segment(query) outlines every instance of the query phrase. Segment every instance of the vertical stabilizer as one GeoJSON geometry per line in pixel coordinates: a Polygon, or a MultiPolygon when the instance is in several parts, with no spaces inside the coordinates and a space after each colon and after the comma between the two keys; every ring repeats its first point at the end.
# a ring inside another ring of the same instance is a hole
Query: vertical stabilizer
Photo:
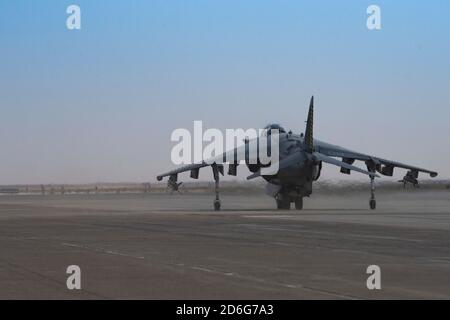
{"type": "Polygon", "coordinates": [[[310,152],[314,152],[313,137],[313,124],[314,104],[314,96],[311,97],[311,98],[306,126],[304,140],[304,144],[306,151],[310,152]]]}

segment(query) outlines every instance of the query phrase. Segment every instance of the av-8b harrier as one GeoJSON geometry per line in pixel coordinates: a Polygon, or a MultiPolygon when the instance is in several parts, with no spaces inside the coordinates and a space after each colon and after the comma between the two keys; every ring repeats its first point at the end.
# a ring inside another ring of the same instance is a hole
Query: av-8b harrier
{"type": "MultiPolygon", "coordinates": [[[[272,131],[279,133],[279,150],[278,173],[269,175],[265,175],[262,170],[265,166],[258,162],[250,162],[250,148],[246,148],[241,160],[235,155],[239,154],[237,148],[231,151],[235,161],[228,165],[228,174],[236,177],[237,167],[240,161],[244,162],[252,173],[247,179],[253,179],[260,176],[268,182],[267,192],[275,198],[278,209],[289,210],[293,201],[297,210],[303,209],[303,198],[312,195],[312,182],[319,179],[323,162],[339,167],[341,173],[348,174],[352,171],[357,171],[370,177],[371,193],[369,203],[371,210],[376,208],[374,179],[379,176],[377,172],[385,176],[392,176],[395,167],[408,170],[404,179],[413,177],[416,182],[419,172],[427,173],[432,177],[438,176],[436,172],[357,152],[321,141],[313,139],[313,120],[314,96],[311,100],[304,134],[295,134],[290,131],[286,132],[281,126],[273,124],[266,127],[267,131],[266,136],[270,136],[272,131]],[[353,165],[355,160],[364,161],[368,170],[362,169],[353,165]],[[341,161],[335,158],[341,158],[341,161]]],[[[198,179],[200,168],[211,166],[215,183],[215,191],[214,210],[220,210],[221,204],[219,197],[219,174],[224,175],[224,167],[222,163],[203,161],[199,163],[190,164],[157,176],[157,180],[161,181],[164,177],[169,176],[168,187],[177,186],[177,178],[179,173],[190,171],[191,178],[198,179]]],[[[248,145],[248,140],[244,146],[248,145]]]]}

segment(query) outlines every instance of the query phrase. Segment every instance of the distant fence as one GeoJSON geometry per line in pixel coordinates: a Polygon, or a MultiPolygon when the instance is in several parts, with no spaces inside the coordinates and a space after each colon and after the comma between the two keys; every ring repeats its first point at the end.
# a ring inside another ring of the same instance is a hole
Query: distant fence
{"type": "Polygon", "coordinates": [[[13,194],[20,193],[20,189],[16,188],[1,188],[0,191],[0,193],[5,194],[13,194]]]}
{"type": "MultiPolygon", "coordinates": [[[[167,183],[100,183],[98,184],[83,184],[77,185],[69,184],[53,185],[55,184],[41,185],[18,185],[0,186],[0,194],[27,194],[54,195],[77,194],[95,194],[146,193],[160,193],[167,192],[167,183]]],[[[366,192],[369,187],[369,183],[362,181],[344,181],[322,180],[314,184],[314,192],[320,194],[337,194],[351,192],[366,192]]],[[[222,191],[226,193],[264,193],[266,183],[262,181],[257,182],[235,181],[223,181],[221,184],[222,191]]],[[[199,181],[197,182],[185,182],[182,186],[182,192],[197,193],[206,193],[214,191],[214,183],[209,181],[199,181]]],[[[450,180],[425,180],[421,182],[421,188],[415,191],[426,190],[450,190],[450,180]]],[[[395,181],[381,181],[377,183],[377,190],[391,192],[389,191],[403,190],[403,184],[395,181]]]]}

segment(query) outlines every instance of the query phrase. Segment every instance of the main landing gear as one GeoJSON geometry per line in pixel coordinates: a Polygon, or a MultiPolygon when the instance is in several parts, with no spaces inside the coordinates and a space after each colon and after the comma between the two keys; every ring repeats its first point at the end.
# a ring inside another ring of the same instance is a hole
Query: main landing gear
{"type": "Polygon", "coordinates": [[[221,207],[221,202],[219,196],[219,168],[217,165],[213,165],[212,167],[214,179],[215,181],[215,199],[213,203],[214,209],[215,211],[219,211],[221,207]]]}
{"type": "Polygon", "coordinates": [[[291,201],[291,199],[288,195],[279,195],[276,199],[277,209],[282,210],[290,210],[291,204],[291,202],[295,202],[295,209],[298,210],[302,210],[303,208],[303,197],[298,197],[291,201]]]}
{"type": "Polygon", "coordinates": [[[289,197],[285,196],[282,196],[276,199],[277,206],[277,209],[282,210],[290,210],[290,207],[291,203],[289,197]]]}
{"type": "Polygon", "coordinates": [[[303,197],[299,197],[295,199],[295,209],[298,210],[302,210],[303,208],[303,197]]]}
{"type": "Polygon", "coordinates": [[[372,210],[376,209],[375,189],[374,178],[374,177],[372,176],[370,177],[371,181],[371,197],[369,203],[371,211],[372,210]]]}

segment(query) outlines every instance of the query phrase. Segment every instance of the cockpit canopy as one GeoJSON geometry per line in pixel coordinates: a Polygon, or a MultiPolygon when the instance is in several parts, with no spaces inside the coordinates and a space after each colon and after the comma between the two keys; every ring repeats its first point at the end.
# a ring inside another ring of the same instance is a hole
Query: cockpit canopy
{"type": "Polygon", "coordinates": [[[271,124],[267,125],[264,129],[268,130],[267,131],[267,135],[269,135],[271,134],[271,130],[278,130],[279,133],[286,133],[285,129],[278,124],[271,124]]]}

